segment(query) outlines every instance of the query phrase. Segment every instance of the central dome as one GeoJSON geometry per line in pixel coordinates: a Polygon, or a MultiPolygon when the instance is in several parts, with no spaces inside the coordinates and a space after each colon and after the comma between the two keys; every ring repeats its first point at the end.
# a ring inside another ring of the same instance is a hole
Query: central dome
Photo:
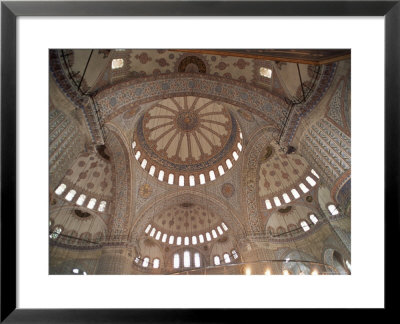
{"type": "Polygon", "coordinates": [[[145,112],[138,122],[133,144],[137,160],[145,160],[143,168],[148,169],[150,174],[162,170],[166,173],[171,173],[178,177],[182,175],[186,178],[191,175],[198,176],[205,173],[213,180],[209,172],[215,167],[214,173],[225,173],[218,170],[219,164],[226,170],[232,166],[232,162],[237,159],[242,148],[241,143],[241,134],[238,124],[230,112],[222,103],[205,98],[189,96],[164,99],[158,102],[145,112]],[[154,171],[149,170],[154,165],[154,171]]]}

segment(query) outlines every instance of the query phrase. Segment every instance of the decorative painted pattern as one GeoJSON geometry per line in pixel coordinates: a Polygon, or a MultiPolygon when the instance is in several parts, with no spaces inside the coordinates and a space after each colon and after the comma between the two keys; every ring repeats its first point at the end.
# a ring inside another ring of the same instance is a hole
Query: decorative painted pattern
{"type": "Polygon", "coordinates": [[[275,97],[263,89],[259,89],[231,80],[227,80],[220,78],[202,74],[196,74],[184,73],[182,74],[161,75],[156,78],[148,77],[141,80],[135,80],[116,85],[99,93],[96,97],[99,107],[100,114],[107,120],[114,118],[117,115],[125,111],[127,105],[138,104],[175,96],[177,97],[186,95],[197,96],[226,102],[246,109],[262,118],[271,124],[276,124],[282,117],[282,107],[285,107],[285,103],[280,99],[275,97]]]}
{"type": "Polygon", "coordinates": [[[349,137],[337,127],[325,118],[323,118],[311,126],[303,137],[301,147],[303,154],[310,164],[314,166],[317,172],[319,172],[325,181],[331,185],[345,172],[351,169],[351,142],[349,137]]]}
{"type": "Polygon", "coordinates": [[[83,148],[83,140],[76,125],[62,112],[56,109],[51,109],[49,116],[49,163],[50,181],[51,187],[55,187],[64,175],[71,162],[75,159],[83,148]]]}

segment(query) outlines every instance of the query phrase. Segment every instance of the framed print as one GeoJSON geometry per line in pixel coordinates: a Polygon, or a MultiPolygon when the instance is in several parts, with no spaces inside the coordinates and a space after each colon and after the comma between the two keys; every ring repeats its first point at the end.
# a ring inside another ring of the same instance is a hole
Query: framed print
{"type": "Polygon", "coordinates": [[[388,261],[397,252],[392,238],[398,234],[397,207],[398,190],[399,24],[399,1],[130,1],[120,2],[6,1],[2,2],[1,67],[1,320],[7,323],[32,322],[232,322],[239,314],[263,316],[266,309],[305,308],[392,308],[389,282],[397,282],[388,261]]]}

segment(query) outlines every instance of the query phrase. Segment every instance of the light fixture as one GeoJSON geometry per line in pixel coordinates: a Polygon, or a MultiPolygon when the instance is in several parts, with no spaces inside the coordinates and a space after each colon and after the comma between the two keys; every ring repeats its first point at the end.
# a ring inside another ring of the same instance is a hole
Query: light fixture
{"type": "Polygon", "coordinates": [[[313,270],[311,274],[314,275],[318,275],[319,274],[317,270],[315,270],[317,269],[313,270]]]}
{"type": "Polygon", "coordinates": [[[251,275],[251,269],[250,268],[246,268],[245,273],[247,275],[251,275]]]}
{"type": "Polygon", "coordinates": [[[289,271],[287,270],[283,270],[283,275],[290,275],[289,271]]]}
{"type": "Polygon", "coordinates": [[[271,275],[271,273],[270,269],[266,269],[265,274],[266,275],[271,275]]]}

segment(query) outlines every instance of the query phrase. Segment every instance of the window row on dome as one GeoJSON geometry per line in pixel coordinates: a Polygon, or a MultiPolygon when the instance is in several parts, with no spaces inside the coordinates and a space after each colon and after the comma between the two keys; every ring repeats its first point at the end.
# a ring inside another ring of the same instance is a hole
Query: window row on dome
{"type": "MultiPolygon", "coordinates": [[[[64,197],[64,199],[70,202],[75,198],[78,197],[75,201],[76,205],[81,206],[86,202],[87,202],[86,206],[88,209],[92,209],[96,206],[97,200],[96,198],[91,198],[87,201],[87,197],[85,194],[81,194],[78,196],[76,190],[72,189],[70,189],[64,197]]],[[[66,185],[62,183],[56,188],[55,193],[59,196],[61,196],[65,191],[67,187],[66,185]]],[[[102,212],[104,212],[106,208],[107,204],[107,202],[103,200],[104,201],[100,201],[97,207],[97,211],[102,212]]]]}
{"type": "MultiPolygon", "coordinates": [[[[182,175],[175,177],[175,173],[170,173],[167,175],[165,170],[159,170],[158,172],[157,179],[162,182],[166,181],[169,184],[177,184],[180,186],[194,186],[197,184],[206,184],[206,179],[207,173],[202,173],[197,176],[193,175],[186,176],[182,175]]],[[[225,175],[225,172],[233,167],[233,161],[237,161],[239,157],[238,153],[234,150],[232,154],[233,160],[229,158],[225,159],[225,164],[220,164],[217,168],[219,176],[225,175]]],[[[141,153],[138,149],[135,154],[135,159],[139,162],[141,167],[148,172],[150,176],[155,176],[156,172],[156,166],[152,165],[148,168],[148,161],[144,157],[140,162],[141,153]]],[[[208,180],[213,181],[217,178],[216,173],[213,169],[208,172],[208,180]]],[[[237,144],[239,151],[242,151],[242,146],[239,141],[237,144]]],[[[136,141],[132,141],[132,149],[135,149],[136,145],[136,141]]]]}
{"type": "Polygon", "coordinates": [[[160,259],[158,258],[154,258],[151,263],[149,257],[144,257],[142,260],[140,257],[136,257],[133,261],[144,268],[148,268],[151,267],[154,269],[158,269],[160,266],[160,259]]]}
{"type": "MultiPolygon", "coordinates": [[[[275,206],[275,207],[279,207],[283,204],[282,203],[279,197],[275,196],[272,200],[275,206]]],[[[292,195],[294,199],[299,199],[300,195],[297,189],[293,188],[290,192],[292,195]]],[[[299,187],[303,193],[305,193],[309,192],[309,188],[303,183],[299,183],[299,187]]],[[[316,185],[316,181],[312,178],[310,176],[306,176],[306,180],[311,186],[312,187],[316,185]]],[[[282,196],[284,203],[290,203],[292,199],[291,199],[287,193],[283,193],[282,196]]],[[[270,199],[265,199],[265,204],[267,209],[271,209],[273,208],[272,203],[270,199]]],[[[313,170],[311,170],[311,172],[316,172],[313,170]]]]}
{"type": "MultiPolygon", "coordinates": [[[[231,254],[225,253],[223,255],[223,261],[226,265],[227,264],[231,263],[232,260],[233,259],[234,260],[238,259],[238,252],[237,254],[236,250],[233,250],[232,249],[231,254]],[[232,259],[231,258],[232,256],[232,259]]],[[[213,258],[213,264],[217,266],[221,264],[221,258],[217,255],[216,254],[213,258]]]]}
{"type": "Polygon", "coordinates": [[[183,252],[183,256],[181,253],[175,253],[173,256],[173,268],[175,269],[184,268],[188,268],[193,267],[197,268],[201,267],[201,260],[200,253],[195,251],[192,255],[191,251],[187,250],[183,252]]]}
{"type": "Polygon", "coordinates": [[[181,236],[177,236],[175,241],[175,236],[173,235],[168,236],[168,234],[162,232],[154,227],[149,223],[145,230],[145,233],[152,237],[153,237],[157,240],[161,240],[161,242],[166,243],[168,240],[168,244],[173,245],[173,244],[178,245],[190,245],[202,244],[206,241],[211,241],[214,237],[214,239],[218,237],[218,235],[222,236],[228,229],[225,223],[222,222],[221,225],[216,227],[216,229],[211,229],[211,235],[209,231],[204,234],[194,235],[190,237],[188,236],[183,237],[181,236]]]}

